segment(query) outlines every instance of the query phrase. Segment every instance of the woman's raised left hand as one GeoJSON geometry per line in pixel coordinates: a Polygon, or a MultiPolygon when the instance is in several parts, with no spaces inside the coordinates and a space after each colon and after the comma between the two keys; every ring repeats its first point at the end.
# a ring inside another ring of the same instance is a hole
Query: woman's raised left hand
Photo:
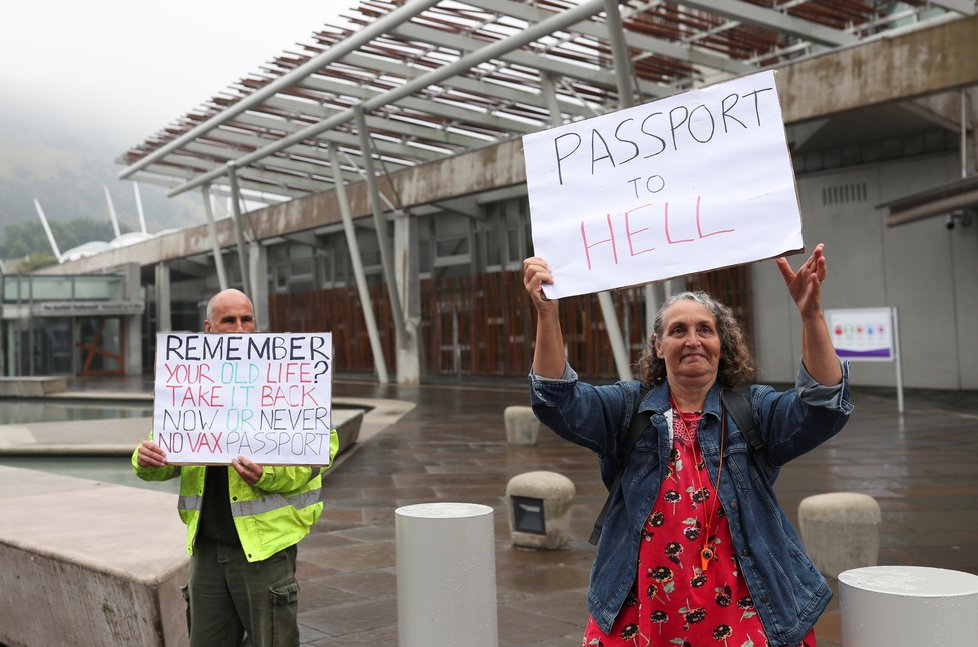
{"type": "Polygon", "coordinates": [[[811,255],[798,271],[794,272],[785,257],[777,257],[776,262],[791,296],[795,302],[803,319],[823,316],[820,299],[821,293],[821,285],[827,274],[827,269],[823,243],[819,243],[811,255]]]}

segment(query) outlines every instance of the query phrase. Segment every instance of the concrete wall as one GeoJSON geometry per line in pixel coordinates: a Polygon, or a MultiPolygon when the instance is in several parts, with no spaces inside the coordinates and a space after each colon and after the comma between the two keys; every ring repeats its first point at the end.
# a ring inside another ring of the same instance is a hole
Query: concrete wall
{"type": "Polygon", "coordinates": [[[184,603],[180,589],[186,580],[185,529],[176,512],[176,495],[0,466],[0,609],[0,643],[14,647],[52,645],[124,645],[128,647],[178,647],[188,644],[184,603]]]}
{"type": "MultiPolygon", "coordinates": [[[[954,180],[960,176],[959,158],[954,154],[909,159],[799,177],[798,185],[803,214],[804,239],[809,250],[820,241],[825,242],[830,274],[824,290],[823,308],[898,307],[904,381],[906,387],[957,389],[978,389],[978,346],[971,337],[978,324],[978,222],[948,230],[942,216],[893,228],[884,227],[885,210],[876,209],[876,205],[954,180]],[[832,187],[860,187],[849,193],[860,198],[826,204],[832,187]]],[[[782,279],[772,261],[756,265],[752,272],[754,294],[756,350],[764,381],[793,381],[801,351],[799,318],[784,289],[782,279]]],[[[853,384],[895,386],[895,371],[892,363],[861,362],[854,364],[853,384]]],[[[801,257],[793,258],[793,267],[800,265],[801,257]]]]}

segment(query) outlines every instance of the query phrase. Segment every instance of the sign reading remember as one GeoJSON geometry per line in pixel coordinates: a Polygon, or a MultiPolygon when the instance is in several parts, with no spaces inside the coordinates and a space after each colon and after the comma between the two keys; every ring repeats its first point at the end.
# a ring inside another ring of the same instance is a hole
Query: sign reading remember
{"type": "Polygon", "coordinates": [[[555,284],[543,288],[548,298],[559,298],[659,280],[768,258],[803,249],[800,212],[773,71],[767,71],[523,137],[533,238],[534,253],[549,262],[555,284]]]}
{"type": "Polygon", "coordinates": [[[158,333],[157,340],[153,440],[165,451],[170,464],[228,464],[240,454],[262,465],[329,465],[331,417],[331,364],[332,342],[330,333],[272,334],[158,333]]]}

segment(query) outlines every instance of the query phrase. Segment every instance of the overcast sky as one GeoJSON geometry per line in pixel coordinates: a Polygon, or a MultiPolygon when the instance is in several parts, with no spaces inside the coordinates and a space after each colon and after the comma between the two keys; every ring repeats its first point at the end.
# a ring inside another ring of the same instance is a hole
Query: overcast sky
{"type": "Polygon", "coordinates": [[[4,103],[37,115],[63,117],[90,135],[98,133],[123,150],[137,144],[286,49],[296,51],[295,42],[311,43],[310,34],[325,23],[343,24],[337,16],[356,4],[354,0],[177,0],[138,2],[131,0],[28,0],[6,3],[0,23],[0,86],[4,103]]]}

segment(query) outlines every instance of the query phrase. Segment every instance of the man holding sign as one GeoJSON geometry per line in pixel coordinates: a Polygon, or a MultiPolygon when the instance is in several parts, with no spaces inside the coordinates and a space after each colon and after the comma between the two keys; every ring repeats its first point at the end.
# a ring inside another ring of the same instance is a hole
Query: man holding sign
{"type": "MultiPolygon", "coordinates": [[[[320,467],[261,465],[242,455],[231,459],[230,465],[175,465],[168,463],[166,451],[153,440],[146,440],[133,452],[132,465],[137,476],[148,481],[181,478],[178,512],[187,526],[187,548],[191,556],[188,586],[188,619],[191,647],[240,646],[246,632],[254,647],[298,646],[297,605],[298,584],[295,579],[296,544],[307,535],[322,513],[320,467]]],[[[255,322],[252,301],[239,290],[229,289],[216,294],[208,303],[205,333],[255,333],[255,322]]],[[[335,455],[338,444],[335,432],[330,431],[329,460],[335,455]]]]}

